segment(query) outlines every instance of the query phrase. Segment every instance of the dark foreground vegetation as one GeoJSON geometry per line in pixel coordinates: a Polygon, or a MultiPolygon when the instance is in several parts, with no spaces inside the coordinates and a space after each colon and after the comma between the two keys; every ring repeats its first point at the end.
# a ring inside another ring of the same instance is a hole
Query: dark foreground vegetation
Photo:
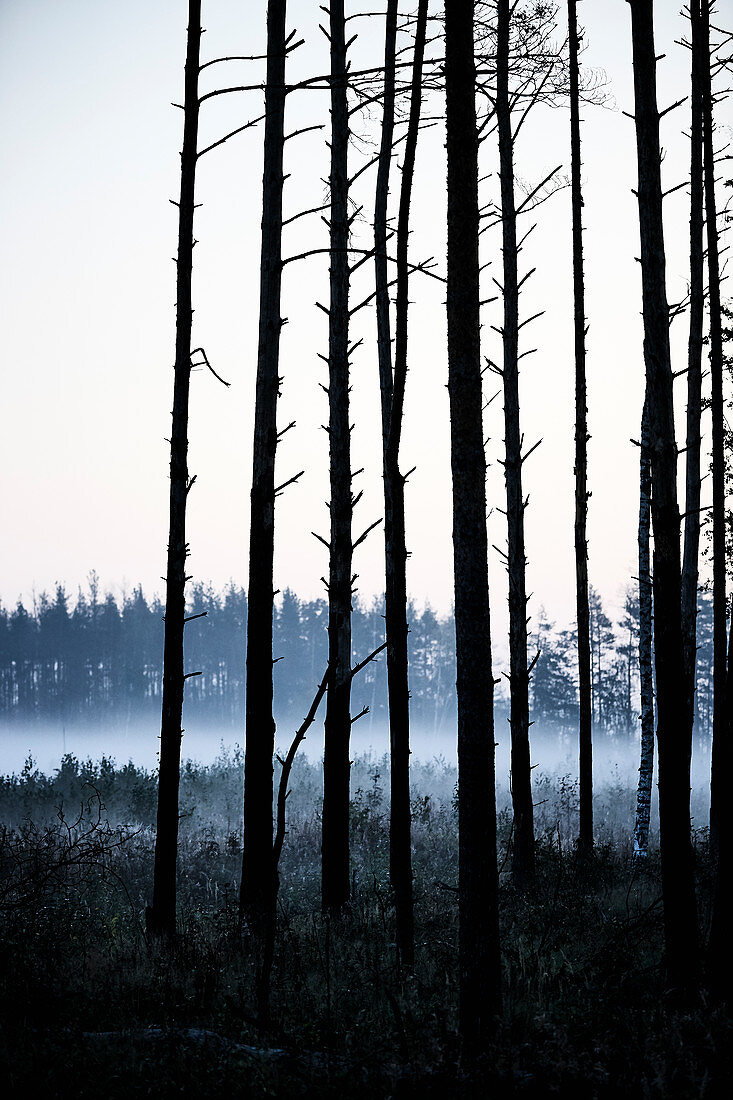
{"type": "MultiPolygon", "coordinates": [[[[54,777],[42,776],[30,762],[19,776],[4,779],[0,793],[0,981],[2,1073],[9,1095],[84,1096],[455,1096],[714,1097],[723,1095],[733,1069],[731,1020],[704,997],[680,1009],[660,978],[663,931],[658,849],[654,838],[647,861],[634,863],[632,849],[634,792],[621,783],[599,788],[596,809],[597,844],[592,855],[579,862],[572,841],[577,832],[577,784],[567,777],[536,776],[537,876],[523,893],[513,888],[507,856],[512,820],[508,792],[500,792],[498,821],[504,1012],[485,1064],[468,1079],[457,1070],[457,822],[453,769],[441,761],[413,765],[413,863],[415,878],[416,959],[414,973],[400,977],[395,964],[394,919],[389,886],[387,762],[359,758],[352,769],[352,902],[341,920],[322,915],[320,897],[320,768],[301,759],[293,769],[289,832],[283,852],[269,1027],[256,1021],[255,947],[237,925],[242,761],[236,754],[205,768],[189,764],[182,769],[178,931],[173,947],[147,939],[143,925],[153,860],[156,776],[141,769],[66,759],[54,777]]],[[[709,928],[712,878],[705,831],[694,836],[702,933],[709,928]]]]}

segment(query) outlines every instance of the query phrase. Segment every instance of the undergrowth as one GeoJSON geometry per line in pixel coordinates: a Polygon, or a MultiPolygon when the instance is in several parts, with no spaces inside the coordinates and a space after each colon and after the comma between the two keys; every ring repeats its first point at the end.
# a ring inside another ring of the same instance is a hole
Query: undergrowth
{"type": "MultiPolygon", "coordinates": [[[[182,772],[178,936],[167,948],[145,938],[143,914],[151,890],[155,778],[140,768],[65,759],[55,776],[42,776],[31,762],[0,789],[0,1053],[7,1096],[42,1090],[47,1096],[162,1096],[443,1097],[452,1096],[715,1097],[724,1095],[731,1070],[731,1025],[722,1011],[701,999],[683,1009],[670,998],[661,977],[662,913],[658,852],[653,848],[644,864],[633,864],[631,845],[633,794],[619,783],[597,792],[598,842],[592,860],[579,863],[572,843],[577,823],[577,788],[568,776],[535,780],[538,846],[536,882],[522,893],[512,886],[507,856],[512,824],[505,793],[500,799],[499,825],[504,1014],[486,1063],[469,1079],[457,1067],[457,831],[453,769],[441,761],[414,766],[413,828],[417,948],[414,974],[400,975],[396,966],[388,855],[387,762],[366,758],[355,761],[352,786],[352,906],[340,921],[320,913],[319,770],[303,759],[293,771],[288,834],[283,852],[270,1027],[262,1030],[255,1019],[255,945],[237,929],[237,887],[241,862],[241,758],[223,756],[209,768],[188,765],[182,772]]],[[[705,836],[697,837],[701,924],[707,930],[711,884],[705,836]]]]}

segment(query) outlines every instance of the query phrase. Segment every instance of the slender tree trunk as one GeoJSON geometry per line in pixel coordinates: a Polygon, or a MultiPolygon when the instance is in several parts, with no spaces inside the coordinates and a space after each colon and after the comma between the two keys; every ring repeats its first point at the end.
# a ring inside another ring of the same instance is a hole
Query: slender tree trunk
{"type": "Polygon", "coordinates": [[[725,804],[729,776],[722,771],[720,761],[723,742],[726,736],[726,670],[727,622],[725,539],[725,476],[722,317],[720,289],[720,266],[715,187],[714,128],[710,57],[710,0],[701,0],[702,12],[701,27],[703,67],[702,80],[705,197],[709,287],[712,438],[713,592],[713,723],[710,828],[711,847],[716,851],[722,818],[728,812],[725,804]]]}
{"type": "Polygon", "coordinates": [[[633,645],[633,633],[630,626],[628,641],[627,676],[626,722],[628,732],[632,732],[635,728],[633,715],[632,690],[632,661],[631,657],[633,645]]]}
{"type": "Polygon", "coordinates": [[[273,764],[275,725],[273,714],[273,581],[275,472],[281,319],[282,226],[286,42],[286,0],[269,0],[267,19],[267,67],[260,286],[260,308],[253,451],[253,476],[251,493],[245,708],[244,843],[240,902],[243,914],[247,910],[256,924],[269,910],[273,893],[273,764]]]}
{"type": "MultiPolygon", "coordinates": [[[[382,426],[382,444],[385,520],[385,616],[391,761],[390,788],[390,875],[395,904],[398,960],[405,961],[405,947],[411,960],[412,935],[407,945],[401,941],[404,896],[399,876],[400,815],[395,811],[400,799],[399,763],[394,750],[402,737],[407,737],[409,750],[409,701],[406,660],[404,666],[405,681],[399,679],[402,670],[401,627],[404,631],[405,658],[407,650],[407,630],[405,609],[394,605],[396,591],[395,572],[399,567],[398,551],[395,545],[395,494],[386,460],[391,418],[394,383],[392,357],[389,278],[387,251],[389,188],[394,139],[396,51],[398,0],[388,0],[386,13],[383,112],[375,203],[375,271],[377,340],[382,426]]],[[[409,881],[409,915],[412,919],[412,893],[410,831],[408,818],[407,846],[409,881]]],[[[408,772],[408,811],[409,815],[409,776],[408,772]]]]}
{"type": "Polygon", "coordinates": [[[348,114],[344,0],[330,0],[331,81],[330,264],[329,371],[330,539],[329,598],[329,677],[325,725],[323,818],[322,823],[322,902],[324,909],[337,912],[345,907],[350,899],[349,849],[350,709],[351,675],[352,519],[349,401],[349,355],[348,164],[349,118],[348,114]]]}
{"type": "Polygon", "coordinates": [[[634,854],[636,858],[645,858],[648,853],[648,844],[654,756],[654,688],[653,665],[653,596],[650,560],[651,476],[651,461],[647,402],[645,401],[641,429],[640,452],[640,488],[638,534],[639,633],[639,653],[641,712],[641,752],[634,837],[634,854]]]}
{"type": "Polygon", "coordinates": [[[588,581],[587,518],[588,507],[587,466],[588,423],[587,418],[586,349],[585,343],[586,329],[582,211],[580,114],[579,107],[579,39],[577,21],[577,0],[568,0],[570,67],[571,167],[575,367],[575,535],[576,603],[578,638],[579,728],[579,790],[580,806],[579,851],[587,853],[593,848],[593,776],[592,753],[591,673],[588,581]]]}
{"type": "Polygon", "coordinates": [[[458,719],[459,817],[459,1027],[464,1057],[469,1062],[483,1049],[501,1007],[501,975],[499,945],[496,840],[493,698],[487,553],[485,458],[483,441],[479,303],[478,137],[475,119],[474,0],[445,0],[445,54],[448,221],[447,305],[452,476],[458,719]]]}
{"type": "MultiPolygon", "coordinates": [[[[715,892],[708,958],[709,983],[712,989],[730,1005],[733,1001],[733,941],[731,937],[731,922],[733,915],[730,886],[733,869],[733,821],[730,813],[723,812],[718,823],[715,892]]],[[[733,617],[732,615],[728,640],[727,698],[725,739],[720,740],[716,762],[719,766],[726,769],[725,774],[730,775],[733,739],[733,617]]]]}
{"type": "Polygon", "coordinates": [[[660,828],[667,974],[673,986],[684,992],[696,984],[698,973],[698,936],[693,859],[690,830],[690,765],[691,731],[687,716],[681,625],[680,521],[676,477],[677,455],[674,427],[673,388],[669,336],[669,313],[666,292],[659,123],[656,93],[656,60],[653,24],[653,0],[631,0],[638,173],[638,200],[640,227],[645,359],[652,473],[652,516],[654,537],[653,580],[658,727],[660,828]]]}
{"type": "Polygon", "coordinates": [[[391,879],[397,906],[397,941],[401,959],[408,968],[414,963],[414,933],[411,850],[410,755],[406,549],[404,480],[399,465],[404,399],[408,362],[408,250],[411,199],[422,102],[422,79],[429,0],[419,0],[415,37],[409,120],[403,161],[396,243],[397,277],[395,312],[395,343],[394,386],[389,431],[384,459],[385,479],[385,505],[389,483],[391,500],[388,523],[385,509],[386,542],[392,546],[387,552],[392,560],[388,570],[386,621],[388,644],[388,673],[390,704],[391,773],[391,808],[390,825],[391,847],[391,879]],[[390,667],[390,634],[395,643],[390,667]]]}
{"type": "Polygon", "coordinates": [[[505,438],[505,476],[507,500],[510,647],[511,783],[514,818],[513,874],[516,882],[522,884],[534,875],[534,841],[529,732],[529,678],[527,656],[527,614],[524,518],[525,501],[523,497],[518,365],[519,295],[512,122],[509,97],[510,0],[497,0],[497,87],[496,112],[499,141],[503,246],[503,298],[504,302],[503,361],[505,438]]]}
{"type": "Polygon", "coordinates": [[[414,965],[414,931],[411,853],[411,821],[409,767],[410,745],[409,720],[408,647],[404,481],[398,465],[407,364],[408,312],[408,244],[410,207],[422,97],[422,76],[427,24],[427,0],[420,0],[416,30],[409,122],[403,163],[397,233],[397,279],[394,378],[392,374],[389,334],[389,304],[386,263],[386,225],[389,169],[394,131],[394,85],[397,2],[391,0],[388,6],[385,60],[385,106],[375,219],[375,248],[378,288],[378,340],[382,402],[383,458],[385,504],[386,620],[391,759],[390,872],[396,907],[398,956],[406,967],[414,965]]]}
{"type": "Polygon", "coordinates": [[[604,711],[603,707],[604,701],[604,692],[601,643],[601,625],[599,622],[597,634],[597,666],[598,688],[597,692],[598,700],[598,718],[599,726],[604,727],[604,711]]]}
{"type": "Polygon", "coordinates": [[[184,639],[186,564],[186,505],[190,484],[188,470],[188,420],[191,361],[193,225],[194,221],[199,103],[198,92],[200,38],[200,0],[189,0],[187,47],[185,70],[184,131],[182,153],[177,264],[176,349],[170,457],[169,537],[167,562],[162,715],[153,897],[152,908],[148,910],[148,927],[155,933],[171,935],[175,930],[176,908],[176,873],[179,809],[178,804],[184,685],[184,639]]]}
{"type": "MultiPolygon", "coordinates": [[[[383,453],[385,457],[392,409],[393,381],[389,281],[387,249],[389,192],[395,121],[395,85],[398,0],[388,0],[385,27],[385,45],[383,113],[375,199],[375,297],[377,328],[377,344],[381,405],[383,453]]],[[[388,543],[385,536],[386,569],[390,568],[388,543]]],[[[387,477],[385,469],[385,508],[387,511],[387,477]]],[[[388,669],[390,645],[388,640],[388,669]]],[[[385,530],[388,521],[385,515],[385,530]]]]}
{"type": "Polygon", "coordinates": [[[705,61],[700,22],[700,0],[690,0],[689,11],[691,27],[691,105],[690,318],[688,345],[685,514],[682,577],[682,625],[685,681],[689,724],[693,728],[697,645],[696,635],[699,559],[701,478],[701,376],[704,313],[703,196],[702,78],[705,61]]]}
{"type": "Polygon", "coordinates": [[[591,708],[592,720],[595,721],[597,713],[597,672],[595,659],[594,636],[594,630],[595,624],[593,615],[591,611],[590,616],[590,648],[591,670],[591,708]]]}

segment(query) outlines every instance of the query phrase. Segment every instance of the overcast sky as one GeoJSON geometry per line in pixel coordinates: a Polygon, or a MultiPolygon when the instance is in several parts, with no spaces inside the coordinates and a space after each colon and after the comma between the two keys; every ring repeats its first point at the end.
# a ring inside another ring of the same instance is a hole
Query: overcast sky
{"type": "MultiPolygon", "coordinates": [[[[93,568],[115,592],[141,581],[147,592],[162,590],[167,533],[168,435],[173,383],[176,209],[182,114],[170,104],[182,98],[187,4],[182,0],[65,0],[0,0],[0,124],[3,158],[0,192],[2,351],[0,596],[7,604],[63,581],[73,590],[93,568]]],[[[587,30],[586,64],[606,70],[612,103],[583,111],[589,372],[591,581],[615,608],[635,571],[638,455],[629,440],[638,435],[643,383],[633,125],[621,112],[633,110],[629,8],[623,0],[589,0],[580,7],[587,30]]],[[[190,465],[198,480],[189,505],[190,571],[196,579],[245,583],[256,341],[262,134],[253,129],[200,159],[193,334],[230,390],[205,373],[195,373],[191,394],[190,465]]],[[[574,615],[573,514],[573,369],[569,192],[563,191],[542,207],[523,264],[538,269],[522,302],[524,313],[547,312],[527,330],[523,347],[540,349],[524,363],[520,384],[525,440],[545,440],[526,466],[530,609],[567,624],[574,615]]],[[[319,382],[325,381],[326,317],[313,303],[326,300],[326,260],[314,259],[286,268],[280,422],[298,421],[279,451],[281,480],[304,468],[306,476],[278,502],[276,585],[310,597],[322,594],[327,553],[309,532],[328,533],[326,404],[319,382]]],[[[443,285],[414,277],[403,467],[417,466],[408,486],[409,587],[416,598],[445,612],[452,598],[449,438],[443,285]]],[[[356,533],[382,514],[375,324],[372,308],[360,312],[354,330],[365,342],[354,358],[354,452],[364,496],[355,520],[356,533]]],[[[444,270],[444,136],[439,125],[426,132],[418,153],[412,260],[433,256],[444,270]]],[[[202,59],[264,49],[265,0],[204,0],[202,59]]],[[[558,164],[569,166],[567,111],[538,108],[517,146],[517,175],[530,186],[558,164]]],[[[328,160],[323,131],[288,143],[286,214],[324,202],[328,160]]],[[[687,27],[673,3],[656,4],[661,106],[686,95],[689,56],[675,41],[687,27]]],[[[666,201],[669,298],[682,298],[687,284],[688,195],[682,189],[666,201]]],[[[293,59],[292,76],[327,71],[327,57],[318,2],[295,0],[288,21],[307,41],[293,59]]],[[[505,544],[501,398],[487,412],[491,544],[505,544]]],[[[201,147],[261,112],[260,93],[221,96],[202,107],[201,147]]],[[[665,186],[676,186],[687,174],[687,104],[663,121],[665,186]]],[[[358,552],[359,587],[366,598],[382,589],[382,535],[376,531],[358,552]]],[[[328,122],[326,94],[311,91],[288,103],[290,127],[328,122]]],[[[203,89],[260,80],[259,65],[235,63],[206,70],[203,89]]],[[[287,231],[286,252],[327,245],[326,228],[316,216],[287,231]]],[[[499,648],[506,630],[506,576],[495,553],[491,563],[492,605],[499,648]]],[[[357,64],[380,64],[382,24],[358,21],[357,64]]],[[[358,121],[351,163],[358,167],[377,135],[378,114],[358,121]]],[[[488,296],[501,264],[497,232],[483,237],[488,296]]],[[[500,358],[496,305],[484,313],[484,355],[500,358]]],[[[494,138],[483,146],[484,202],[496,195],[494,138]]],[[[368,216],[373,205],[374,172],[361,176],[358,198],[368,216]]],[[[355,302],[369,294],[373,268],[367,264],[353,280],[355,302]]],[[[684,366],[686,319],[674,325],[676,366],[684,366]]],[[[366,219],[356,233],[368,248],[370,231],[366,219]]],[[[432,115],[443,109],[437,96],[425,109],[432,115]]],[[[678,383],[679,412],[684,413],[683,381],[678,383]]],[[[489,374],[486,397],[497,389],[489,374]]]]}

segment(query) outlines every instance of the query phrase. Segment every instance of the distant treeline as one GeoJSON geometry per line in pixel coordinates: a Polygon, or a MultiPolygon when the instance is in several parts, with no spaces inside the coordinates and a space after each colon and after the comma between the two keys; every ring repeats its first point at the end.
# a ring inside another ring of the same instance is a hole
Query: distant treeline
{"type": "MultiPolygon", "coordinates": [[[[13,611],[0,606],[0,711],[5,719],[71,721],[111,716],[130,719],[159,707],[162,681],[163,605],[157,596],[148,600],[139,585],[120,600],[110,593],[101,596],[95,574],[73,600],[61,584],[52,598],[42,593],[28,610],[20,600],[13,611]]],[[[225,726],[243,724],[245,670],[244,653],[247,601],[245,590],[232,584],[220,592],[199,582],[190,588],[189,614],[203,616],[188,624],[186,636],[186,671],[194,674],[186,685],[186,710],[225,726]]],[[[638,727],[638,600],[629,593],[621,621],[613,622],[605,613],[598,593],[591,591],[591,624],[594,722],[598,729],[632,736],[638,727]]],[[[303,716],[325,667],[327,655],[327,601],[301,599],[286,589],[275,612],[274,634],[276,718],[281,721],[303,716]]],[[[437,616],[430,608],[409,607],[411,712],[417,725],[439,732],[455,720],[455,642],[452,616],[437,616]]],[[[532,718],[538,724],[571,730],[578,724],[575,629],[558,630],[540,614],[531,637],[531,653],[540,652],[532,676],[532,718]]],[[[712,711],[712,605],[708,593],[699,594],[697,708],[698,734],[709,735],[712,711]]],[[[353,618],[354,663],[377,647],[384,636],[384,601],[376,600],[369,605],[356,601],[353,618]]],[[[387,720],[386,666],[382,658],[363,670],[355,690],[355,707],[369,706],[373,721],[387,720]]],[[[497,706],[504,708],[504,686],[499,685],[497,706]]]]}

